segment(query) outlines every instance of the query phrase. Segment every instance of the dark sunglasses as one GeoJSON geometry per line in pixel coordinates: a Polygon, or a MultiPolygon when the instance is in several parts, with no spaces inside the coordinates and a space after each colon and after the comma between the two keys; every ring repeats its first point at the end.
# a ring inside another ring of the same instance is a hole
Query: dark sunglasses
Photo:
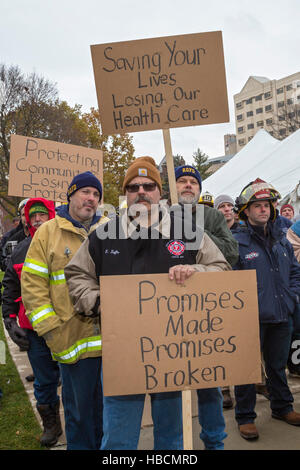
{"type": "Polygon", "coordinates": [[[154,191],[157,186],[155,182],[149,182],[147,183],[133,184],[129,184],[124,188],[130,193],[135,193],[139,191],[140,186],[142,186],[144,191],[147,192],[149,192],[154,191]]]}

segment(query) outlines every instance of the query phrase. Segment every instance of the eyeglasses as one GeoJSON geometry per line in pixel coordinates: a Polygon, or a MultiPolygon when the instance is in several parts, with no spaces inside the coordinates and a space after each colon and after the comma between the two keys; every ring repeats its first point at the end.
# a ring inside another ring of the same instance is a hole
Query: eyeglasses
{"type": "Polygon", "coordinates": [[[150,192],[154,191],[157,186],[155,182],[150,182],[146,183],[139,183],[131,184],[128,185],[124,188],[130,193],[135,193],[139,191],[140,186],[142,186],[144,191],[146,192],[150,192]]]}

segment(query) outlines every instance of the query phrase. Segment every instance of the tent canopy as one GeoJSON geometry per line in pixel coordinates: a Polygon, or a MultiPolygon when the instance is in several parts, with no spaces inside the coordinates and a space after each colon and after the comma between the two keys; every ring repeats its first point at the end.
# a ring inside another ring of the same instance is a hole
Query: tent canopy
{"type": "Polygon", "coordinates": [[[251,181],[260,178],[270,183],[278,190],[283,198],[294,189],[299,182],[300,178],[300,129],[295,132],[285,139],[281,141],[274,138],[267,132],[263,128],[255,134],[250,142],[229,161],[212,175],[203,181],[202,188],[203,192],[208,191],[215,197],[221,194],[226,194],[230,196],[234,199],[238,196],[243,188],[251,181]]]}

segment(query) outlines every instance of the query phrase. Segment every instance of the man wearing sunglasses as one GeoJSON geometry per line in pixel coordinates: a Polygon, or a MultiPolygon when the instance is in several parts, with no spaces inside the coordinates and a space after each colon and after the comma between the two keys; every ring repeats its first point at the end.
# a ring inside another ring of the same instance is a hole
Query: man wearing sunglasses
{"type": "MultiPolygon", "coordinates": [[[[112,219],[102,228],[108,237],[101,237],[101,230],[96,232],[87,239],[66,267],[65,272],[70,294],[77,312],[91,315],[100,304],[99,291],[99,275],[115,275],[169,273],[169,278],[180,285],[196,271],[221,271],[231,269],[220,251],[207,235],[202,233],[202,237],[199,243],[199,250],[190,250],[186,239],[177,240],[174,235],[175,215],[171,215],[167,206],[160,203],[162,187],[160,176],[152,157],[140,157],[134,161],[127,171],[123,185],[123,191],[127,198],[128,213],[123,215],[119,225],[112,219]],[[180,243],[181,249],[177,255],[176,242],[180,243]],[[109,229],[114,225],[118,227],[117,232],[109,229]]],[[[104,433],[100,450],[137,450],[144,405],[145,394],[125,396],[104,396],[103,421],[104,433]]],[[[182,426],[181,393],[177,392],[151,393],[151,404],[154,429],[154,449],[183,449],[182,426]]],[[[123,334],[130,334],[129,330],[123,334]]]]}

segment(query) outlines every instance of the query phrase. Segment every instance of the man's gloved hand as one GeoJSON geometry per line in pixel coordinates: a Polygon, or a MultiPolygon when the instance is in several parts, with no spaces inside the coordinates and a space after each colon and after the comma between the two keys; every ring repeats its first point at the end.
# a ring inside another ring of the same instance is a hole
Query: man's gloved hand
{"type": "Polygon", "coordinates": [[[17,344],[20,347],[25,350],[29,350],[29,341],[27,338],[26,331],[18,326],[16,319],[17,318],[5,318],[4,321],[5,326],[9,335],[13,342],[17,344]]]}

